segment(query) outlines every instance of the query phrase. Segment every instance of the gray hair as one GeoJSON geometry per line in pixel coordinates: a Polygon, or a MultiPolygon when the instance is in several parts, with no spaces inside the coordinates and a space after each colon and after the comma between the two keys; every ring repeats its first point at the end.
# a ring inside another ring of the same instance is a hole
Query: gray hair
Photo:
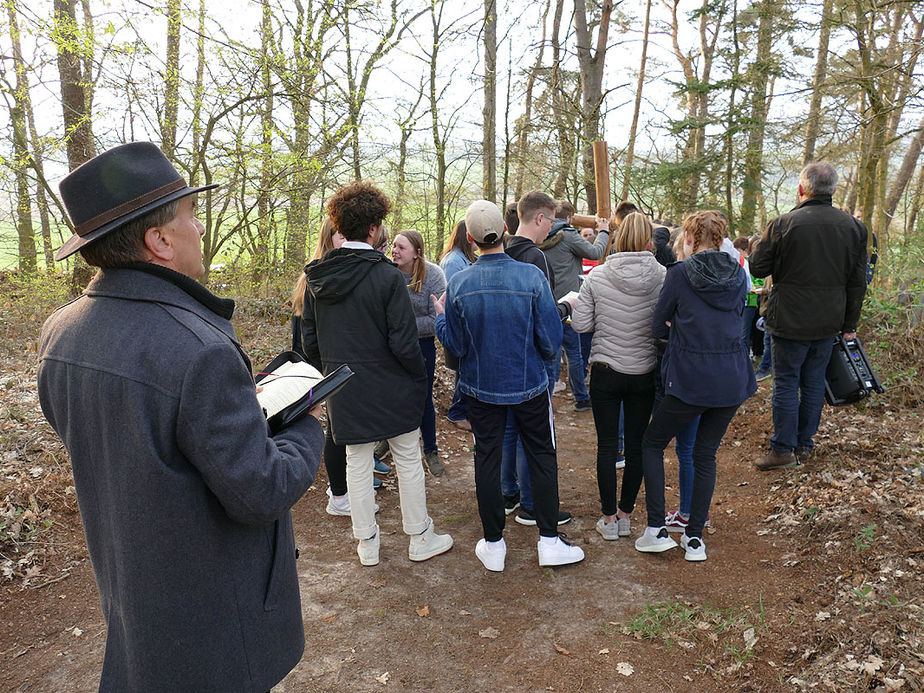
{"type": "Polygon", "coordinates": [[[811,197],[822,195],[833,195],[836,188],[838,177],[837,173],[832,165],[826,162],[813,162],[805,166],[800,173],[799,182],[802,186],[804,195],[811,197]]]}
{"type": "Polygon", "coordinates": [[[135,262],[146,261],[144,235],[149,228],[163,226],[171,222],[177,216],[180,198],[158,207],[143,215],[124,224],[82,248],[80,252],[89,265],[103,268],[120,266],[135,262]]]}

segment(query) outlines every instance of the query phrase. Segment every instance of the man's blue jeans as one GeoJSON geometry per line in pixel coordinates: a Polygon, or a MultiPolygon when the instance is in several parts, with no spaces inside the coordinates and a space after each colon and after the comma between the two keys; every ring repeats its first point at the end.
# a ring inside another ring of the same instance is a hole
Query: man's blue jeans
{"type": "Polygon", "coordinates": [[[786,339],[772,335],[773,389],[772,403],[774,430],[770,443],[773,449],[784,452],[800,449],[810,450],[813,446],[813,437],[819,426],[824,399],[825,374],[833,346],[833,338],[806,341],[786,339]]]}
{"type": "Polygon", "coordinates": [[[563,337],[562,345],[568,360],[569,383],[575,402],[588,402],[590,398],[585,381],[585,365],[582,359],[580,337],[568,323],[562,323],[563,337]]]}

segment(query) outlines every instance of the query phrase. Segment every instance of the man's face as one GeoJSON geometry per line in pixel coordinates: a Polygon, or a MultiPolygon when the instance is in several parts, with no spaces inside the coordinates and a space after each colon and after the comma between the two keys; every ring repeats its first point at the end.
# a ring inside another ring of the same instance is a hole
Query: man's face
{"type": "Polygon", "coordinates": [[[167,235],[171,238],[173,247],[175,252],[172,264],[172,269],[194,279],[198,279],[204,274],[203,256],[201,245],[201,238],[205,231],[204,227],[196,216],[196,209],[197,195],[191,195],[180,199],[176,217],[163,227],[167,235]]]}
{"type": "Polygon", "coordinates": [[[594,229],[584,227],[580,232],[582,237],[589,242],[593,242],[595,238],[595,234],[594,229]]]}

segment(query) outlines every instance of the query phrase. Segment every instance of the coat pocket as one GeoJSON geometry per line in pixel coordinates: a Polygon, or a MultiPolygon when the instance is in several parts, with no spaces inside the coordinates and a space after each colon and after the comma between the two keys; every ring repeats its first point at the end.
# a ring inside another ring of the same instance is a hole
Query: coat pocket
{"type": "Polygon", "coordinates": [[[290,590],[297,589],[297,573],[295,567],[295,559],[294,536],[290,516],[282,520],[277,520],[273,524],[270,568],[264,600],[264,611],[274,611],[290,590]]]}

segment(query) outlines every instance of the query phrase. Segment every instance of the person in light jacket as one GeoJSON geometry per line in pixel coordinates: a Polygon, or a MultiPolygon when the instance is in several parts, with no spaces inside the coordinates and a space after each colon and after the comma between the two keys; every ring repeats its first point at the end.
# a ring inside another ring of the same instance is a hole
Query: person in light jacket
{"type": "Polygon", "coordinates": [[[644,214],[632,213],[624,219],[617,230],[613,253],[586,277],[572,314],[572,327],[578,332],[593,332],[589,362],[591,366],[590,392],[597,437],[597,477],[603,516],[597,521],[596,528],[606,541],[630,535],[630,518],[642,480],[641,442],[651,414],[655,393],[656,346],[651,331],[651,320],[666,271],[653,255],[652,224],[644,214]],[[619,423],[620,411],[624,410],[625,466],[622,491],[617,507],[617,477],[616,464],[620,454],[619,423]]]}

